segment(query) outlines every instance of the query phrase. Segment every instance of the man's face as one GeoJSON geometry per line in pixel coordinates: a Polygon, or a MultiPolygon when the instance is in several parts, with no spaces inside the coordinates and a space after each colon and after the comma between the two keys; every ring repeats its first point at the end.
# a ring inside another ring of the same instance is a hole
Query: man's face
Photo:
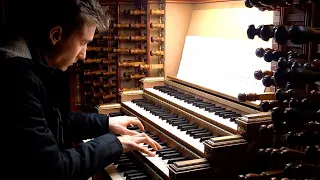
{"type": "MultiPolygon", "coordinates": [[[[77,62],[78,59],[84,60],[86,57],[87,44],[92,41],[96,29],[96,25],[89,25],[85,24],[82,29],[79,29],[79,31],[74,32],[70,37],[66,38],[61,38],[54,43],[53,44],[53,51],[48,55],[47,60],[49,65],[57,68],[63,70],[61,71],[66,71],[68,67],[73,65],[73,64],[77,62]]],[[[60,29],[62,33],[64,32],[60,29]]]]}

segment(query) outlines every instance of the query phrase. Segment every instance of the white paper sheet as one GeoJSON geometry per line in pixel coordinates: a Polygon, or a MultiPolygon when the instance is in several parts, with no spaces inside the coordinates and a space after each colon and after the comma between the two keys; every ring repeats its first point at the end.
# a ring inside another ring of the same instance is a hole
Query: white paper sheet
{"type": "Polygon", "coordinates": [[[262,93],[265,89],[261,81],[254,79],[254,73],[257,70],[266,70],[270,69],[270,63],[265,62],[262,58],[256,57],[255,50],[260,47],[266,48],[272,46],[271,42],[235,39],[226,39],[211,37],[187,36],[185,42],[183,53],[178,72],[177,77],[186,81],[217,91],[222,92],[233,97],[237,97],[239,93],[262,93]]]}

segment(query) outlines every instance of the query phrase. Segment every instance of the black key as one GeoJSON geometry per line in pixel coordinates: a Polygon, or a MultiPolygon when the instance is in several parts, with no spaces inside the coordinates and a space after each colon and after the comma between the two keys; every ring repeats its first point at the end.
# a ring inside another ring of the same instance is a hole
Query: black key
{"type": "Polygon", "coordinates": [[[167,154],[162,156],[163,161],[164,160],[167,159],[177,158],[175,157],[179,157],[182,155],[179,153],[174,153],[172,154],[167,154]]]}
{"type": "Polygon", "coordinates": [[[226,115],[222,118],[230,118],[235,117],[235,118],[243,116],[240,114],[231,114],[233,115],[229,114],[231,115],[226,115]]]}
{"type": "Polygon", "coordinates": [[[238,121],[236,117],[231,117],[229,121],[232,122],[237,123],[237,121],[238,121]]]}
{"type": "Polygon", "coordinates": [[[237,116],[235,112],[231,113],[228,113],[220,115],[222,117],[225,119],[233,117],[236,117],[237,116]]]}
{"type": "Polygon", "coordinates": [[[160,154],[158,153],[166,151],[171,151],[175,149],[173,148],[163,148],[161,149],[157,151],[156,150],[156,154],[160,154]]]}
{"type": "Polygon", "coordinates": [[[161,118],[161,119],[165,120],[172,119],[181,120],[184,118],[176,117],[178,116],[174,117],[168,116],[164,116],[162,117],[161,118]]]}
{"type": "Polygon", "coordinates": [[[191,99],[186,99],[185,102],[189,104],[196,102],[203,101],[200,99],[193,98],[195,99],[193,99],[189,98],[191,99]]]}
{"type": "Polygon", "coordinates": [[[159,156],[162,157],[165,155],[177,153],[179,153],[175,150],[170,150],[172,151],[167,151],[159,152],[159,156]]]}
{"type": "Polygon", "coordinates": [[[232,113],[232,111],[230,110],[223,110],[219,111],[215,111],[215,115],[225,114],[228,113],[232,113]]]}
{"type": "Polygon", "coordinates": [[[159,116],[161,118],[175,118],[179,116],[175,114],[164,114],[159,116]]]}
{"type": "Polygon", "coordinates": [[[113,163],[116,164],[127,163],[131,162],[131,159],[127,158],[121,158],[123,159],[119,159],[113,163]]]}
{"type": "Polygon", "coordinates": [[[111,112],[110,114],[109,112],[109,117],[122,116],[125,114],[121,112],[111,112]]]}
{"type": "Polygon", "coordinates": [[[214,112],[224,110],[226,109],[220,107],[218,108],[213,108],[206,110],[209,112],[214,112]]]}
{"type": "Polygon", "coordinates": [[[183,124],[189,124],[189,122],[187,121],[172,121],[168,124],[171,124],[173,126],[177,126],[183,124]]]}
{"type": "Polygon", "coordinates": [[[189,135],[193,137],[195,134],[200,133],[204,133],[209,131],[206,129],[198,129],[196,130],[188,132],[187,130],[187,134],[191,134],[189,135]]]}
{"type": "Polygon", "coordinates": [[[124,166],[118,165],[118,167],[116,168],[118,168],[120,172],[131,170],[136,169],[137,169],[139,168],[135,165],[130,165],[124,166]]]}
{"type": "Polygon", "coordinates": [[[186,121],[184,118],[180,117],[176,118],[170,118],[165,121],[168,122],[168,123],[172,121],[186,121]]]}
{"type": "Polygon", "coordinates": [[[187,160],[187,158],[185,157],[179,157],[175,158],[169,159],[167,164],[171,164],[175,162],[187,160]]]}
{"type": "Polygon", "coordinates": [[[202,101],[201,101],[197,101],[192,104],[196,106],[201,105],[206,103],[202,101]]]}
{"type": "MultiPolygon", "coordinates": [[[[190,126],[182,126],[181,129],[180,127],[181,131],[186,131],[190,129],[195,129],[199,127],[196,125],[192,125],[190,126]]],[[[179,129],[179,127],[177,128],[179,129]]]]}
{"type": "Polygon", "coordinates": [[[125,154],[124,153],[120,155],[122,156],[119,157],[119,159],[125,159],[130,158],[125,154]]]}
{"type": "Polygon", "coordinates": [[[136,172],[134,173],[127,173],[127,177],[132,177],[137,176],[146,175],[142,172],[136,172]]]}
{"type": "Polygon", "coordinates": [[[210,105],[212,106],[205,107],[205,111],[210,111],[208,110],[213,109],[217,107],[216,105],[212,104],[210,105]]]}
{"type": "Polygon", "coordinates": [[[197,106],[198,108],[202,109],[208,107],[212,107],[212,105],[210,104],[201,104],[197,106]]]}
{"type": "Polygon", "coordinates": [[[136,176],[126,178],[129,180],[146,180],[149,178],[145,175],[139,175],[141,176],[136,176]]]}
{"type": "Polygon", "coordinates": [[[166,109],[160,108],[154,108],[150,110],[152,110],[152,112],[170,112],[166,109]]]}
{"type": "Polygon", "coordinates": [[[211,132],[206,132],[204,133],[198,133],[193,136],[195,139],[208,136],[211,135],[211,132]]]}
{"type": "MultiPolygon", "coordinates": [[[[148,146],[148,150],[153,152],[154,150],[156,152],[153,148],[148,146]]],[[[162,150],[164,148],[167,148],[167,146],[162,146],[162,150]]]]}
{"type": "MultiPolygon", "coordinates": [[[[166,146],[166,143],[164,142],[159,142],[161,143],[157,143],[160,144],[162,146],[166,146]]],[[[149,144],[148,147],[148,148],[152,148],[149,144]]]]}
{"type": "Polygon", "coordinates": [[[132,130],[138,130],[139,128],[139,126],[135,125],[133,126],[126,127],[129,129],[132,130]]]}
{"type": "Polygon", "coordinates": [[[160,116],[168,113],[164,112],[153,112],[152,114],[156,116],[159,116],[160,118],[160,116]]]}
{"type": "Polygon", "coordinates": [[[200,142],[202,142],[211,138],[214,138],[216,136],[205,136],[200,138],[200,142]]]}
{"type": "Polygon", "coordinates": [[[158,90],[159,89],[166,88],[166,86],[154,86],[153,89],[157,89],[158,90]]]}
{"type": "Polygon", "coordinates": [[[130,102],[137,103],[142,102],[146,102],[146,100],[144,99],[135,99],[130,102]]]}
{"type": "Polygon", "coordinates": [[[130,170],[125,172],[124,171],[124,176],[125,178],[128,174],[133,173],[140,173],[142,171],[138,170],[130,170]]]}
{"type": "Polygon", "coordinates": [[[179,129],[184,128],[188,128],[189,126],[189,129],[194,129],[198,127],[196,124],[192,123],[188,122],[190,123],[184,124],[177,125],[179,126],[177,128],[179,129]]]}

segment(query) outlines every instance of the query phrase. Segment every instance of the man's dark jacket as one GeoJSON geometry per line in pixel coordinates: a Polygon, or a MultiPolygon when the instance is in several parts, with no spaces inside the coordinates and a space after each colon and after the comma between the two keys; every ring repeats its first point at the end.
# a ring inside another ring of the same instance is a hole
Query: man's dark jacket
{"type": "Polygon", "coordinates": [[[96,172],[102,170],[118,158],[122,152],[122,147],[120,142],[113,133],[108,133],[108,116],[99,114],[71,113],[65,113],[60,110],[60,91],[63,89],[59,83],[62,71],[56,69],[48,66],[46,62],[38,52],[36,46],[30,46],[23,38],[12,38],[6,37],[1,39],[0,54],[0,63],[1,71],[0,80],[2,92],[1,125],[1,135],[2,139],[1,152],[1,158],[3,175],[9,175],[14,179],[39,179],[43,180],[56,179],[87,179],[96,172]],[[81,143],[72,149],[70,143],[93,138],[95,138],[87,143],[81,143]]]}

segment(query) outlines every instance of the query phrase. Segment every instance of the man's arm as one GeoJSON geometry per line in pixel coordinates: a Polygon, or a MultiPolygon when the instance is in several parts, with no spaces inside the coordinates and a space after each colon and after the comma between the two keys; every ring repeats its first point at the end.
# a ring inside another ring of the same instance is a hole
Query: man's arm
{"type": "Polygon", "coordinates": [[[100,136],[109,132],[109,117],[106,115],[94,113],[74,112],[69,112],[67,116],[67,121],[65,121],[64,129],[65,133],[71,141],[77,141],[94,138],[95,137],[100,136]]]}
{"type": "Polygon", "coordinates": [[[90,177],[97,171],[102,169],[117,159],[122,152],[122,146],[118,138],[112,134],[108,134],[98,137],[87,143],[83,143],[74,148],[60,150],[56,141],[52,133],[48,127],[46,119],[44,117],[42,102],[42,97],[44,97],[44,91],[42,85],[36,80],[28,78],[20,79],[20,92],[19,115],[13,119],[13,126],[12,130],[15,135],[19,137],[19,143],[13,144],[13,146],[10,153],[14,153],[12,156],[19,161],[19,166],[22,167],[21,171],[38,178],[43,177],[42,179],[49,177],[53,179],[84,179],[90,177]]]}

